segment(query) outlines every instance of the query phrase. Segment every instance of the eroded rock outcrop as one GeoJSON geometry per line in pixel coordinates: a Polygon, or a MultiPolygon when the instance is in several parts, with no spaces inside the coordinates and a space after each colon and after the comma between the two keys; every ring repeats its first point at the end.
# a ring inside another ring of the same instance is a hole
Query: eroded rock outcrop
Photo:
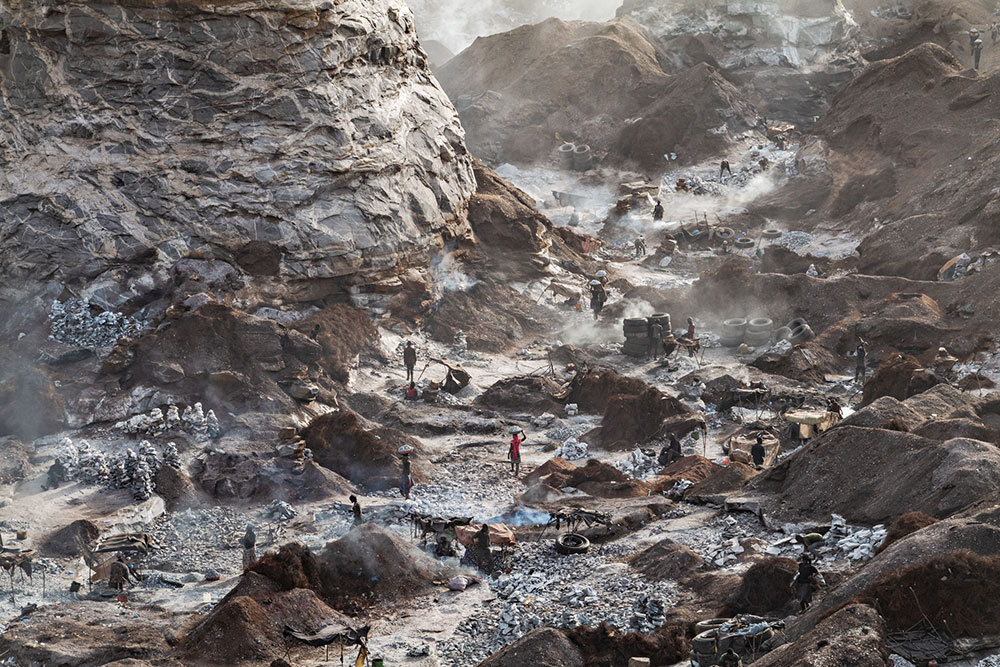
{"type": "Polygon", "coordinates": [[[417,40],[411,13],[400,2],[287,0],[277,3],[186,1],[166,5],[156,2],[24,0],[0,7],[0,73],[3,77],[0,152],[0,280],[10,289],[49,279],[77,287],[85,297],[108,308],[161,288],[172,279],[168,271],[182,258],[224,259],[250,277],[299,281],[329,278],[328,291],[345,290],[344,279],[361,274],[364,280],[425,260],[428,249],[466,231],[465,204],[474,187],[472,167],[454,110],[430,74],[417,40]]]}

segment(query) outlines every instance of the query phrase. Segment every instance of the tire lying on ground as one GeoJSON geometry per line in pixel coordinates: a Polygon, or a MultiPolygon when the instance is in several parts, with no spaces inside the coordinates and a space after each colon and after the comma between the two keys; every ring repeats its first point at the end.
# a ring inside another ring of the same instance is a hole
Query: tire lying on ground
{"type": "Polygon", "coordinates": [[[739,249],[749,249],[754,247],[755,243],[754,240],[744,237],[738,239],[734,242],[734,246],[739,249]]]}
{"type": "Polygon", "coordinates": [[[807,321],[802,318],[795,318],[789,322],[786,326],[789,329],[793,331],[801,326],[807,325],[807,321]]]}
{"type": "Polygon", "coordinates": [[[747,324],[747,332],[770,332],[773,328],[773,320],[766,318],[753,318],[747,324]]]}
{"type": "Polygon", "coordinates": [[[792,331],[788,339],[792,344],[798,344],[806,342],[815,338],[815,334],[808,324],[804,324],[792,330],[792,331]]]}
{"type": "Polygon", "coordinates": [[[558,552],[565,555],[580,554],[586,553],[589,550],[590,542],[588,538],[582,535],[574,533],[567,533],[557,537],[555,543],[555,547],[558,552]]]}
{"type": "Polygon", "coordinates": [[[781,341],[790,338],[792,331],[789,327],[782,327],[774,331],[773,337],[775,341],[781,341]]]}

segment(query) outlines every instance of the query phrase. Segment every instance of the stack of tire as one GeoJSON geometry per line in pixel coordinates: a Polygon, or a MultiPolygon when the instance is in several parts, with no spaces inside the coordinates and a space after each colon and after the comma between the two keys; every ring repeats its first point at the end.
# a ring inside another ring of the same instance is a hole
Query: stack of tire
{"type": "Polygon", "coordinates": [[[773,326],[773,321],[768,318],[755,318],[748,321],[746,332],[744,337],[744,341],[749,347],[756,348],[767,345],[771,342],[773,326]]]}
{"type": "Polygon", "coordinates": [[[560,164],[564,169],[571,170],[574,168],[574,154],[576,147],[575,143],[566,142],[559,147],[558,151],[560,164]]]}
{"type": "Polygon", "coordinates": [[[737,347],[743,343],[748,324],[747,319],[742,318],[729,319],[724,321],[720,341],[723,346],[732,348],[737,347]]]}
{"type": "Polygon", "coordinates": [[[744,625],[760,625],[762,629],[754,634],[739,634],[727,632],[721,628],[733,619],[712,619],[698,623],[695,628],[697,633],[692,642],[691,660],[702,666],[715,665],[722,654],[731,648],[736,652],[743,655],[752,654],[758,651],[763,643],[774,637],[774,629],[765,624],[767,619],[748,615],[740,618],[744,625]]]}
{"type": "Polygon", "coordinates": [[[644,357],[648,354],[649,339],[649,324],[646,318],[625,318],[623,325],[623,330],[625,341],[623,348],[623,353],[628,356],[637,357],[644,357]]]}
{"type": "Polygon", "coordinates": [[[575,171],[586,171],[592,168],[593,164],[593,157],[591,149],[589,145],[575,145],[573,153],[572,166],[575,171]]]}

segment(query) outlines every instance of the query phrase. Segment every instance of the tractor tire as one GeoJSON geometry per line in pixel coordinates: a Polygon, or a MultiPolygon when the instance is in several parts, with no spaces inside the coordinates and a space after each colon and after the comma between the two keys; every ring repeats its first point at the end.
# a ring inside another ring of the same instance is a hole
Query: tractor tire
{"type": "Polygon", "coordinates": [[[582,535],[574,533],[567,533],[557,537],[555,543],[556,551],[564,555],[583,554],[589,550],[590,544],[589,539],[582,535]]]}
{"type": "Polygon", "coordinates": [[[695,628],[696,635],[704,632],[722,627],[726,623],[732,619],[726,618],[714,618],[696,623],[695,628]]]}

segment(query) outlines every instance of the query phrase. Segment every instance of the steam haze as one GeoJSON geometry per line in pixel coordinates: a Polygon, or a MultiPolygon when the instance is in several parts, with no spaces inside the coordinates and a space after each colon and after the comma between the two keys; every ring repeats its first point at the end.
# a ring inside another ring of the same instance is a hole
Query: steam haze
{"type": "Polygon", "coordinates": [[[464,0],[410,0],[409,4],[415,16],[418,33],[421,39],[439,41],[455,54],[466,48],[479,36],[485,36],[504,32],[525,24],[534,24],[552,17],[568,20],[604,21],[613,17],[620,4],[621,0],[481,0],[475,3],[464,0]]]}

